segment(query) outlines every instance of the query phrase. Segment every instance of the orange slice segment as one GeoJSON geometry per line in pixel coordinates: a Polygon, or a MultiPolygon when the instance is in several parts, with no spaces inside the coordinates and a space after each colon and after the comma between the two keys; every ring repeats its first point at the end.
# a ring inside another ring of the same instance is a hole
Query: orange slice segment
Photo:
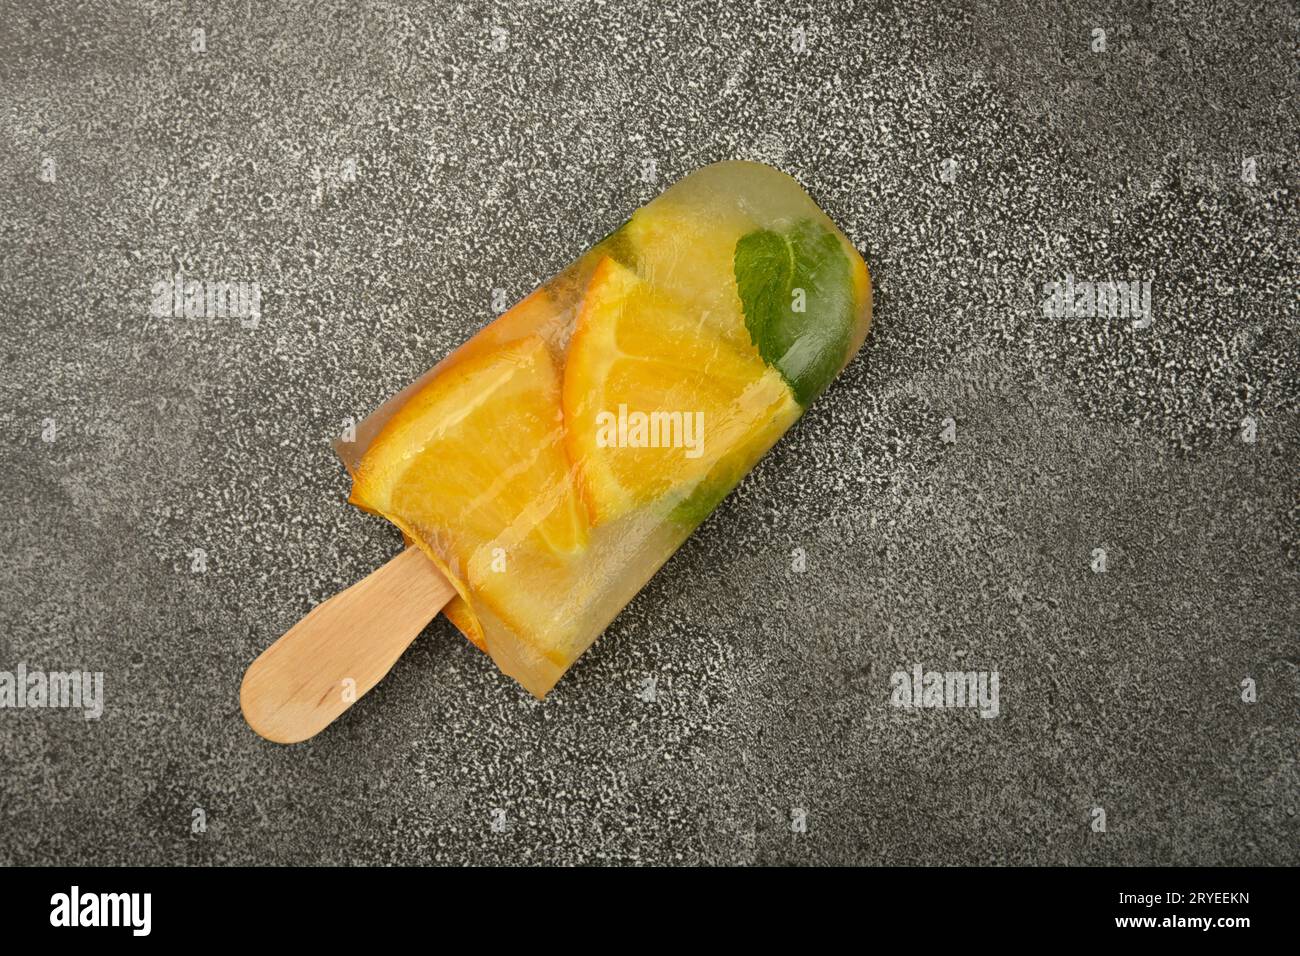
{"type": "Polygon", "coordinates": [[[734,278],[733,262],[735,246],[741,237],[756,226],[732,204],[696,200],[692,202],[676,201],[667,195],[635,212],[623,229],[638,274],[644,281],[681,302],[688,302],[717,335],[739,349],[750,343],[734,278]]]}

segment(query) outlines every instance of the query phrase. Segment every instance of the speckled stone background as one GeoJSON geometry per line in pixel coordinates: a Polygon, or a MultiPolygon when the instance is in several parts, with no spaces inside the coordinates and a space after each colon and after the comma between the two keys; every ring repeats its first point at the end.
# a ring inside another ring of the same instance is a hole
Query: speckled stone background
{"type": "Polygon", "coordinates": [[[1299,596],[1295,6],[1279,2],[911,4],[662,3],[360,4],[298,3],[10,4],[0,30],[1,482],[0,666],[105,672],[105,714],[96,722],[63,710],[0,710],[0,863],[1297,863],[1299,596]],[[439,619],[373,693],[311,744],[286,749],[261,741],[241,721],[236,692],[247,663],[312,606],[396,553],[398,533],[345,503],[348,483],[328,441],[491,319],[493,288],[517,300],[686,171],[724,157],[763,160],[796,175],[868,257],[877,286],[876,326],[859,359],[650,584],[543,704],[533,700],[439,619]],[[999,671],[1001,716],[891,707],[890,674],[914,666],[999,671]],[[264,293],[260,324],[150,316],[151,286],[180,268],[191,278],[257,281],[264,293]],[[1044,317],[1042,285],[1065,277],[1152,280],[1152,321],[1044,317]]]}

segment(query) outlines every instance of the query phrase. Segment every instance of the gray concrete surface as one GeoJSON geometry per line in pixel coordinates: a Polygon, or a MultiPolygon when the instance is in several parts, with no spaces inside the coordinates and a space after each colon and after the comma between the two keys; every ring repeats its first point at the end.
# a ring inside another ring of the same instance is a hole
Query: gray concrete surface
{"type": "Polygon", "coordinates": [[[0,863],[1298,863],[1298,377],[1294,10],[1288,3],[1080,4],[673,4],[629,4],[17,4],[0,29],[0,304],[3,545],[0,549],[0,667],[104,672],[102,718],[60,710],[0,710],[0,863]],[[488,321],[494,287],[516,300],[679,176],[710,160],[766,160],[797,176],[867,255],[877,282],[876,326],[860,358],[650,584],[543,704],[531,699],[439,620],[374,693],[313,743],[286,750],[261,741],[241,722],[236,692],[246,664],[306,610],[394,554],[398,533],[345,504],[347,481],[328,440],[488,321]],[[915,666],[1000,672],[1000,715],[892,707],[891,674],[915,666]],[[180,267],[192,278],[259,282],[261,322],[150,316],[151,286],[180,267]],[[1042,286],[1065,277],[1152,280],[1152,322],[1044,316],[1042,286]]]}

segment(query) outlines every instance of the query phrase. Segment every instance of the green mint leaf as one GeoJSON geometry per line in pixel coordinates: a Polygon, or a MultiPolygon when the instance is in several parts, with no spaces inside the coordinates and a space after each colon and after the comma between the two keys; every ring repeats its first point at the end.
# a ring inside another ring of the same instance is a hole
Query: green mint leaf
{"type": "Polygon", "coordinates": [[[741,237],[734,252],[734,272],[749,335],[765,361],[782,374],[798,401],[805,407],[832,382],[844,363],[853,331],[854,303],[850,262],[835,234],[813,220],[801,220],[785,231],[756,230],[741,237]]]}
{"type": "Polygon", "coordinates": [[[620,263],[634,269],[636,268],[636,252],[632,244],[628,239],[626,227],[630,220],[624,222],[598,242],[593,248],[600,248],[603,253],[610,256],[620,263]]]}
{"type": "Polygon", "coordinates": [[[669,515],[670,519],[692,530],[702,523],[729,494],[737,482],[703,481],[689,495],[674,506],[669,515]]]}

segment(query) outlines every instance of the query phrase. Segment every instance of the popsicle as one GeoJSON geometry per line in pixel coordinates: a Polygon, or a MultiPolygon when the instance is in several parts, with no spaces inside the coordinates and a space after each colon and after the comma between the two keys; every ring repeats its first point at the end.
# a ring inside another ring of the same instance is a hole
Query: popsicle
{"type": "Polygon", "coordinates": [[[358,428],[358,442],[341,450],[353,477],[351,502],[396,524],[455,593],[442,612],[505,673],[541,699],[678,547],[842,370],[865,340],[871,317],[871,285],[866,264],[850,242],[792,177],[752,162],[723,162],[694,171],[634,213],[627,222],[456,350],[358,428]]]}

